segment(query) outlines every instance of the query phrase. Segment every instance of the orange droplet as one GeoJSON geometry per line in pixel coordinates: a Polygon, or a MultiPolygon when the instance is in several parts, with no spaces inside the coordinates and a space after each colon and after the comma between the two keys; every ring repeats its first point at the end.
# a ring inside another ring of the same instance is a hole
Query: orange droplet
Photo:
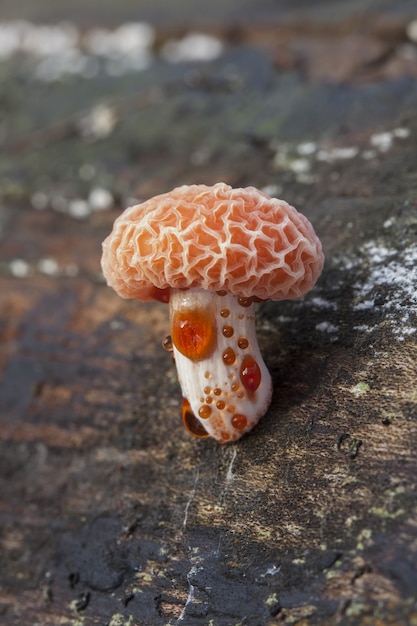
{"type": "Polygon", "coordinates": [[[235,351],[231,348],[227,348],[223,353],[222,358],[225,365],[231,365],[235,362],[236,358],[235,351]]]}
{"type": "Polygon", "coordinates": [[[225,325],[224,327],[223,325],[222,333],[224,337],[229,338],[233,336],[234,332],[234,331],[233,327],[229,325],[225,325]]]}
{"type": "Polygon", "coordinates": [[[234,428],[238,430],[243,430],[247,425],[247,419],[245,415],[241,414],[235,414],[231,419],[231,423],[234,428]]]}
{"type": "Polygon", "coordinates": [[[198,361],[208,357],[213,351],[215,347],[216,337],[216,327],[214,317],[211,311],[198,307],[193,308],[184,308],[174,311],[171,324],[171,332],[173,344],[181,354],[193,361],[198,361]]]}
{"type": "Polygon", "coordinates": [[[213,393],[218,396],[219,395],[221,395],[221,389],[219,388],[215,388],[213,393]]]}
{"type": "Polygon", "coordinates": [[[251,392],[255,392],[259,386],[261,382],[262,377],[260,368],[256,361],[249,355],[244,357],[240,370],[240,379],[243,385],[247,391],[251,392]]]}
{"type": "Polygon", "coordinates": [[[211,396],[207,396],[206,398],[206,402],[207,404],[211,404],[213,402],[213,398],[211,396]]]}
{"type": "Polygon", "coordinates": [[[204,393],[206,394],[210,394],[211,392],[211,387],[207,386],[204,389],[204,393]]]}
{"type": "Polygon", "coordinates": [[[243,337],[242,337],[238,339],[238,347],[241,349],[245,349],[248,347],[249,343],[247,338],[243,337]]]}
{"type": "Polygon", "coordinates": [[[225,402],[223,400],[219,400],[216,404],[217,409],[222,410],[225,408],[225,402]]]}
{"type": "Polygon", "coordinates": [[[231,389],[234,393],[235,392],[239,390],[239,384],[237,382],[234,382],[233,384],[232,382],[231,389]]]}
{"type": "Polygon", "coordinates": [[[229,440],[230,440],[230,434],[224,431],[221,431],[222,442],[221,440],[220,443],[223,443],[229,440]]]}
{"type": "Polygon", "coordinates": [[[252,303],[252,299],[248,297],[240,296],[239,298],[238,296],[238,301],[239,305],[246,308],[247,307],[249,307],[252,303]]]}
{"type": "Polygon", "coordinates": [[[210,436],[196,417],[192,411],[190,405],[189,401],[185,398],[183,398],[182,407],[182,418],[183,424],[187,431],[194,436],[200,438],[205,438],[210,436]]]}
{"type": "Polygon", "coordinates": [[[226,318],[230,316],[230,310],[227,308],[222,308],[220,312],[221,317],[226,318]]]}
{"type": "Polygon", "coordinates": [[[211,407],[206,404],[204,405],[203,405],[199,408],[198,413],[199,417],[203,419],[208,419],[210,416],[212,412],[212,411],[211,407]]]}

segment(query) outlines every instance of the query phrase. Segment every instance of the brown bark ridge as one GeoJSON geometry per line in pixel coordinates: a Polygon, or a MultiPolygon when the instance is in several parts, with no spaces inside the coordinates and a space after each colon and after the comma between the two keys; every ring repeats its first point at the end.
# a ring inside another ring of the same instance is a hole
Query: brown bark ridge
{"type": "MultiPolygon", "coordinates": [[[[158,28],[150,65],[141,71],[112,72],[104,58],[89,59],[91,72],[45,80],[45,60],[32,55],[8,57],[3,62],[2,112],[0,206],[0,622],[8,626],[303,625],[417,625],[417,512],[416,508],[417,444],[417,60],[415,16],[406,2],[357,13],[350,3],[340,3],[341,15],[326,15],[326,2],[296,12],[283,2],[274,22],[270,3],[261,2],[265,19],[254,20],[250,1],[235,27],[229,13],[238,3],[213,3],[208,31],[224,45],[221,55],[210,61],[171,63],[160,52],[173,32],[158,28]],[[254,185],[282,197],[307,215],[323,242],[327,263],[318,285],[303,301],[260,304],[257,319],[261,347],[275,384],[271,407],[257,427],[234,445],[219,446],[214,440],[193,440],[180,424],[180,392],[173,365],[160,343],[168,331],[167,306],[123,301],[104,285],[99,266],[100,246],[117,214],[135,198],[142,199],[184,183],[220,181],[237,186],[254,185]]],[[[115,23],[133,17],[121,8],[115,23]]],[[[188,29],[205,21],[192,14],[188,29]]],[[[90,26],[85,27],[79,46],[85,45],[90,26]]]]}

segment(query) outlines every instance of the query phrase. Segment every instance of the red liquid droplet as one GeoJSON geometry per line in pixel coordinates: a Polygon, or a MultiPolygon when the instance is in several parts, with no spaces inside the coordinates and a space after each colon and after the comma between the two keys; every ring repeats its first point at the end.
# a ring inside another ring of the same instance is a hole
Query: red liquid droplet
{"type": "Polygon", "coordinates": [[[183,424],[187,431],[192,435],[199,438],[206,438],[210,436],[196,417],[192,411],[190,405],[189,401],[185,398],[183,398],[182,407],[182,418],[183,424]]]}
{"type": "Polygon", "coordinates": [[[202,308],[197,307],[195,308],[185,308],[174,312],[171,324],[171,334],[173,343],[179,352],[193,361],[199,361],[209,356],[214,351],[216,340],[216,329],[214,317],[210,311],[202,308]]]}
{"type": "Polygon", "coordinates": [[[225,325],[222,330],[222,333],[224,337],[229,338],[233,336],[234,332],[234,331],[233,327],[229,325],[225,325]]]}
{"type": "Polygon", "coordinates": [[[165,288],[163,289],[153,286],[153,287],[150,293],[151,298],[160,302],[165,303],[169,303],[170,297],[170,287],[165,288]]]}
{"type": "Polygon", "coordinates": [[[251,392],[255,392],[259,386],[261,382],[262,375],[259,366],[255,360],[250,356],[245,356],[242,362],[240,370],[240,379],[243,385],[247,391],[251,392]]]}

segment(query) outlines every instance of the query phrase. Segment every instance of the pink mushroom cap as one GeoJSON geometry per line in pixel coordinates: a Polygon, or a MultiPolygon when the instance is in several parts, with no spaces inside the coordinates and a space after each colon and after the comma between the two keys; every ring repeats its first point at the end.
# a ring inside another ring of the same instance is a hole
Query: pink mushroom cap
{"type": "Polygon", "coordinates": [[[156,300],[168,301],[170,289],[188,289],[197,288],[215,292],[224,291],[232,295],[264,300],[300,299],[313,287],[322,270],[324,258],[320,241],[307,218],[283,200],[272,198],[253,187],[235,189],[223,183],[212,186],[198,185],[182,186],[127,209],[116,219],[112,232],[103,243],[102,269],[109,285],[123,298],[135,298],[143,301],[156,300]]]}

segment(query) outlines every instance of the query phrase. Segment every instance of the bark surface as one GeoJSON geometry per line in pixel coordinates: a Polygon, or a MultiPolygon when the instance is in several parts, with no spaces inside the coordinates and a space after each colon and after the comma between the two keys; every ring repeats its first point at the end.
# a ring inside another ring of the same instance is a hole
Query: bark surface
{"type": "MultiPolygon", "coordinates": [[[[102,23],[114,26],[131,19],[153,19],[157,33],[150,66],[141,71],[113,73],[102,58],[92,76],[68,74],[56,80],[42,79],[39,57],[7,57],[2,63],[0,186],[0,622],[8,626],[90,626],[238,625],[416,624],[417,538],[416,482],[417,410],[417,39],[412,2],[339,3],[338,13],[327,4],[248,2],[213,2],[205,18],[183,1],[179,15],[188,15],[186,32],[203,29],[224,45],[221,55],[210,61],[171,63],[161,53],[167,40],[184,35],[183,20],[159,15],[155,0],[136,14],[125,1],[114,11],[104,2],[102,23]],[[275,385],[271,408],[256,428],[236,444],[220,446],[213,440],[195,440],[184,431],[180,418],[181,398],[174,367],[160,342],[168,332],[168,306],[121,300],[104,285],[99,264],[102,242],[117,215],[135,198],[144,199],[178,185],[222,180],[234,186],[254,185],[288,201],[309,218],[323,243],[327,263],[318,285],[303,301],[260,304],[257,320],[261,348],[275,385]]],[[[59,19],[54,3],[31,3],[33,20],[59,19]]],[[[89,10],[76,14],[85,36],[99,21],[89,10]]],[[[19,17],[19,4],[4,2],[4,18],[19,17]]]]}

